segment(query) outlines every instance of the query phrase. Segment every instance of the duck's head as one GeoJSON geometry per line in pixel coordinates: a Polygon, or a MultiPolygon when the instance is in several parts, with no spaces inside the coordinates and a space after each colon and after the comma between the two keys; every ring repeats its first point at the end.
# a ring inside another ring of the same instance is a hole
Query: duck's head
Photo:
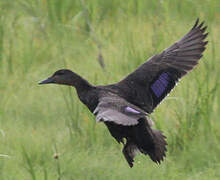
{"type": "Polygon", "coordinates": [[[77,82],[79,76],[75,73],[70,70],[66,69],[63,69],[56,71],[53,75],[46,79],[38,83],[41,85],[44,84],[52,84],[50,83],[57,84],[68,85],[72,86],[70,85],[75,85],[77,82]]]}

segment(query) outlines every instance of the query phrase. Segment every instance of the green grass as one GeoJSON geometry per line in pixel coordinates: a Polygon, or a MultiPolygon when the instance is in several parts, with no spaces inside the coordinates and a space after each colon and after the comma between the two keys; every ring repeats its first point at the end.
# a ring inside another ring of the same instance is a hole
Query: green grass
{"type": "Polygon", "coordinates": [[[220,124],[219,120],[220,112],[220,92],[219,88],[220,64],[219,24],[220,18],[220,6],[218,0],[205,1],[193,0],[181,1],[177,0],[159,1],[141,0],[137,1],[131,0],[126,1],[118,0],[61,0],[16,0],[12,1],[0,0],[0,7],[0,104],[0,180],[19,179],[45,180],[84,179],[118,179],[195,180],[220,179],[220,124]],[[79,102],[75,90],[67,87],[52,85],[38,87],[37,82],[47,77],[57,70],[63,68],[69,68],[80,74],[95,85],[113,83],[118,81],[135,69],[149,57],[160,52],[179,39],[191,28],[197,17],[206,21],[210,34],[208,38],[209,43],[199,66],[187,76],[183,78],[176,88],[156,110],[151,116],[156,123],[156,127],[164,131],[168,141],[168,150],[167,157],[161,165],[156,165],[147,157],[142,155],[137,157],[134,168],[129,168],[121,152],[122,146],[117,144],[113,139],[103,124],[96,124],[93,116],[84,105],[79,102]]]}

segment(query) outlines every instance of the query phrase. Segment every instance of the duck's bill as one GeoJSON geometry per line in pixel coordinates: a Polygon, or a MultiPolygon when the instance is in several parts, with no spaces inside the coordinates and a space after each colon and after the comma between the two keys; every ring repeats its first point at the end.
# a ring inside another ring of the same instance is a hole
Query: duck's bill
{"type": "Polygon", "coordinates": [[[53,78],[49,77],[49,78],[39,82],[38,84],[40,85],[45,84],[47,84],[54,83],[54,82],[53,78]]]}

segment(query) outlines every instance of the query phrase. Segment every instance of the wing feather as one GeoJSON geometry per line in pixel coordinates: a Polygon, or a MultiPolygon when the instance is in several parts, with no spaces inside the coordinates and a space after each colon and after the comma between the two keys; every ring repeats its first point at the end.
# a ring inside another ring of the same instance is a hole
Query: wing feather
{"type": "Polygon", "coordinates": [[[105,121],[113,122],[120,125],[130,126],[138,124],[138,120],[144,117],[148,114],[141,109],[129,103],[125,100],[124,99],[117,96],[109,96],[107,97],[100,98],[100,100],[96,108],[93,113],[96,115],[96,121],[98,122],[102,121],[107,122],[105,121]]]}
{"type": "Polygon", "coordinates": [[[152,57],[124,79],[117,84],[120,88],[124,88],[129,93],[130,102],[150,113],[166,96],[175,86],[179,79],[185,75],[190,71],[197,65],[199,60],[202,56],[202,54],[206,48],[208,41],[204,41],[208,34],[209,33],[205,33],[207,26],[203,27],[204,23],[199,24],[199,19],[197,19],[195,24],[191,30],[181,39],[166,49],[160,54],[156,55],[152,57]],[[161,76],[165,72],[170,72],[169,78],[166,82],[161,76]],[[166,83],[166,85],[163,84],[166,83]]]}

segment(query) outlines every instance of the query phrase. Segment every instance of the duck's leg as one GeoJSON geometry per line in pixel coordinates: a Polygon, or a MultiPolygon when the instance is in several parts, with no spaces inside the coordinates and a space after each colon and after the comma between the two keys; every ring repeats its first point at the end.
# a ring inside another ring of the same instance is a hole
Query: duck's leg
{"type": "Polygon", "coordinates": [[[129,139],[128,138],[126,144],[125,144],[123,149],[122,151],[124,156],[128,163],[131,168],[133,167],[134,158],[139,151],[137,146],[129,139]]]}

